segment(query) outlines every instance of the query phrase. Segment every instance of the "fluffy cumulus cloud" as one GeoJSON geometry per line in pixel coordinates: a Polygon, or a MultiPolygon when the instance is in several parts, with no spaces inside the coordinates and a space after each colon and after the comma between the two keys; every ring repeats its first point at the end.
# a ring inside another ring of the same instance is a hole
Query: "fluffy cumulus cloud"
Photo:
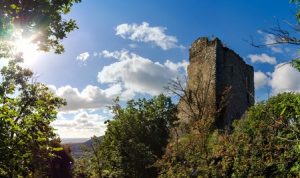
{"type": "Polygon", "coordinates": [[[118,60],[116,62],[104,67],[98,74],[98,80],[100,83],[104,83],[112,85],[121,85],[123,89],[123,95],[129,96],[133,96],[138,93],[143,94],[156,95],[163,92],[164,88],[170,80],[182,75],[181,70],[185,70],[188,64],[186,61],[183,61],[178,63],[174,63],[168,60],[163,64],[156,62],[151,61],[151,60],[125,50],[119,51],[112,51],[114,52],[104,51],[102,52],[102,56],[108,58],[114,58],[118,60]]]}
{"type": "Polygon", "coordinates": [[[174,36],[166,35],[165,32],[166,28],[157,26],[156,27],[152,27],[146,22],[141,23],[143,24],[138,24],[132,23],[134,24],[128,24],[126,23],[118,25],[115,30],[116,31],[116,35],[121,37],[125,39],[129,39],[133,41],[150,43],[154,44],[158,46],[164,50],[167,50],[172,48],[183,47],[178,45],[177,46],[178,39],[174,36]]]}
{"type": "Polygon", "coordinates": [[[181,61],[182,62],[175,63],[169,60],[168,60],[163,64],[166,66],[170,69],[174,71],[179,71],[180,69],[184,69],[182,70],[187,71],[187,68],[189,64],[189,62],[185,60],[181,61]]]}
{"type": "Polygon", "coordinates": [[[272,88],[273,93],[275,94],[286,91],[300,92],[300,72],[299,72],[289,64],[278,64],[275,68],[274,72],[271,75],[270,85],[272,88]]]}
{"type": "Polygon", "coordinates": [[[78,60],[84,62],[89,58],[90,54],[87,52],[85,52],[80,54],[75,58],[78,60]]]}
{"type": "Polygon", "coordinates": [[[277,63],[276,58],[274,57],[272,57],[264,53],[260,54],[261,55],[257,54],[252,54],[248,55],[248,58],[250,58],[251,62],[254,63],[258,62],[263,63],[268,63],[273,65],[277,63]]]}
{"type": "Polygon", "coordinates": [[[256,71],[258,72],[254,72],[254,77],[255,89],[259,89],[266,86],[268,84],[269,80],[268,76],[264,73],[260,71],[256,71]]]}
{"type": "Polygon", "coordinates": [[[276,65],[273,72],[264,73],[260,71],[255,72],[254,75],[255,89],[259,89],[265,87],[270,87],[271,90],[273,95],[283,92],[300,92],[300,72],[298,71],[289,64],[285,63],[281,63],[281,64],[276,65]]]}
{"type": "Polygon", "coordinates": [[[58,114],[58,119],[51,124],[56,130],[56,131],[61,137],[66,138],[87,138],[91,137],[95,135],[98,136],[103,135],[106,129],[106,124],[105,126],[104,121],[108,119],[107,118],[98,114],[91,114],[85,111],[84,111],[76,113],[72,119],[70,119],[66,118],[63,114],[58,114]]]}
{"type": "Polygon", "coordinates": [[[121,90],[121,86],[119,85],[114,85],[106,89],[102,89],[96,86],[89,85],[85,87],[82,91],[80,91],[76,88],[70,87],[72,86],[67,85],[59,88],[57,88],[53,86],[49,86],[50,89],[54,91],[56,95],[63,98],[67,100],[67,105],[60,110],[65,111],[74,111],[82,109],[94,109],[104,107],[110,104],[111,104],[113,98],[120,94],[121,90]]]}

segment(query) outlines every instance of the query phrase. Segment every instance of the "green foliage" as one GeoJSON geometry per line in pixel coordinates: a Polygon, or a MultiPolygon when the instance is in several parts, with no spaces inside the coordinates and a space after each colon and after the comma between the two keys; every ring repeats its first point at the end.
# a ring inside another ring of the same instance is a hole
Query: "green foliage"
{"type": "Polygon", "coordinates": [[[191,131],[187,134],[172,142],[168,145],[166,153],[159,162],[161,172],[160,177],[300,177],[300,94],[288,93],[283,93],[269,99],[268,101],[260,103],[249,109],[244,118],[235,121],[233,133],[224,133],[213,128],[205,130],[204,128],[209,128],[209,122],[204,122],[190,126],[191,131]]]}
{"type": "Polygon", "coordinates": [[[31,82],[33,73],[28,69],[22,68],[18,63],[22,61],[22,57],[18,54],[12,53],[13,47],[12,43],[14,38],[12,35],[16,29],[22,30],[22,37],[29,37],[34,36],[32,43],[38,44],[41,50],[48,51],[52,49],[57,53],[61,53],[64,49],[60,41],[65,38],[68,33],[77,27],[74,20],[64,20],[63,15],[67,14],[74,3],[81,2],[79,0],[2,0],[0,8],[0,58],[4,57],[10,59],[9,64],[1,70],[0,99],[0,177],[46,177],[49,170],[51,160],[56,155],[55,153],[63,151],[60,146],[53,145],[53,142],[56,137],[50,124],[56,117],[58,108],[65,104],[64,100],[55,96],[43,83],[31,82]]]}
{"type": "Polygon", "coordinates": [[[83,178],[97,178],[100,177],[96,174],[95,169],[92,168],[93,164],[91,164],[91,160],[89,160],[93,157],[90,155],[85,155],[78,159],[76,159],[75,164],[73,168],[73,172],[74,177],[83,178]]]}
{"type": "Polygon", "coordinates": [[[39,42],[39,46],[41,50],[48,51],[51,49],[54,49],[56,53],[61,53],[64,51],[64,47],[61,44],[61,40],[65,38],[68,33],[77,28],[75,21],[71,19],[66,21],[62,16],[70,12],[70,10],[74,3],[78,3],[82,0],[37,0],[2,0],[0,8],[0,37],[1,41],[6,38],[10,37],[13,28],[22,29],[25,36],[29,36],[36,35],[33,42],[35,43],[39,42]]]}
{"type": "MultiPolygon", "coordinates": [[[[71,178],[72,176],[72,171],[71,166],[73,165],[74,161],[71,155],[71,150],[69,145],[61,145],[61,143],[60,139],[55,139],[51,141],[51,146],[57,149],[53,149],[52,152],[54,155],[48,163],[45,163],[46,165],[50,163],[50,169],[47,170],[47,177],[56,177],[71,178]]],[[[40,172],[38,176],[32,176],[35,177],[42,177],[41,173],[40,172]]],[[[45,165],[42,166],[46,167],[45,165]]]]}
{"type": "Polygon", "coordinates": [[[292,62],[292,66],[300,72],[300,60],[298,59],[294,59],[292,62]]]}
{"type": "MultiPolygon", "coordinates": [[[[298,0],[290,0],[290,3],[295,3],[298,8],[298,10],[295,16],[296,16],[297,22],[298,20],[298,26],[300,23],[300,14],[299,3],[300,1],[298,0]]],[[[300,72],[300,61],[297,57],[297,59],[292,60],[292,66],[300,72]]]]}
{"type": "Polygon", "coordinates": [[[250,109],[245,118],[235,123],[235,129],[230,138],[229,149],[227,149],[228,154],[232,156],[233,163],[232,164],[232,175],[239,177],[249,176],[286,177],[296,177],[300,175],[300,171],[299,166],[300,162],[299,141],[300,134],[299,130],[300,124],[300,95],[291,93],[283,93],[269,99],[267,102],[258,104],[250,109]]]}
{"type": "MultiPolygon", "coordinates": [[[[293,3],[297,5],[298,7],[299,5],[300,0],[299,2],[299,0],[290,0],[290,3],[293,3]]],[[[296,17],[298,21],[299,23],[300,21],[299,22],[300,19],[300,11],[298,10],[297,14],[296,12],[296,17]]]]}
{"type": "Polygon", "coordinates": [[[235,130],[231,137],[230,149],[228,149],[228,153],[233,156],[233,175],[238,176],[243,176],[247,175],[252,176],[283,177],[296,177],[300,175],[299,163],[300,160],[298,147],[300,142],[299,138],[300,134],[299,130],[300,124],[300,94],[284,93],[271,98],[266,103],[261,103],[250,109],[245,119],[239,121],[235,123],[235,130]]]}
{"type": "Polygon", "coordinates": [[[127,104],[126,108],[122,108],[117,104],[112,108],[115,115],[113,120],[109,121],[105,135],[99,147],[94,154],[97,155],[101,158],[101,163],[94,163],[100,165],[100,169],[99,169],[101,176],[108,177],[157,177],[157,170],[153,165],[156,161],[159,158],[163,155],[166,144],[167,145],[169,136],[170,128],[176,120],[176,106],[172,104],[171,99],[163,95],[160,95],[149,100],[143,99],[136,101],[131,100],[127,104]]]}
{"type": "Polygon", "coordinates": [[[102,159],[99,154],[99,150],[97,150],[99,147],[102,141],[103,136],[99,137],[95,136],[91,138],[91,144],[87,143],[86,145],[81,145],[81,149],[83,152],[83,156],[77,159],[73,168],[73,173],[74,177],[87,178],[96,178],[101,177],[101,167],[102,159]]]}
{"type": "Polygon", "coordinates": [[[158,161],[157,164],[160,169],[160,177],[164,178],[173,177],[196,177],[200,175],[204,177],[209,177],[213,176],[211,169],[211,165],[213,161],[213,152],[215,144],[215,140],[217,136],[217,131],[213,124],[215,124],[214,120],[209,118],[204,118],[206,119],[197,120],[188,124],[188,129],[186,133],[178,138],[173,139],[168,145],[165,153],[161,160],[158,161]]]}
{"type": "Polygon", "coordinates": [[[42,167],[41,162],[47,162],[51,157],[52,150],[56,148],[51,146],[51,140],[56,137],[50,124],[56,118],[57,110],[60,107],[65,104],[64,100],[54,96],[54,94],[48,90],[47,86],[40,83],[30,82],[30,80],[33,74],[29,69],[25,69],[19,66],[15,60],[11,60],[8,65],[1,70],[2,80],[0,84],[0,153],[0,169],[1,177],[11,177],[24,176],[41,169],[47,168],[47,166],[42,167]]]}

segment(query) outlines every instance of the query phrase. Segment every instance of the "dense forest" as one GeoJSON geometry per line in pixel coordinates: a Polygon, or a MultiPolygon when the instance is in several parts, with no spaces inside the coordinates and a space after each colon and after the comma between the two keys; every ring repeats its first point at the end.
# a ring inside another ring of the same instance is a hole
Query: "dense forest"
{"type": "MultiPolygon", "coordinates": [[[[21,26],[23,33],[32,34],[39,32],[34,42],[38,42],[39,49],[59,54],[64,52],[64,48],[61,42],[69,33],[77,28],[75,20],[65,20],[61,17],[70,12],[72,6],[81,0],[47,0],[39,1],[5,0],[0,2],[0,57],[9,59],[8,64],[1,69],[0,96],[0,177],[16,178],[21,177],[55,177],[60,178],[76,177],[80,178],[89,177],[123,177],[127,178],[154,177],[294,177],[300,177],[300,94],[291,92],[282,93],[272,96],[265,101],[258,102],[246,112],[242,118],[235,121],[231,130],[221,130],[216,127],[215,118],[204,118],[200,115],[195,115],[194,119],[187,123],[180,122],[177,116],[177,108],[170,95],[164,95],[127,101],[126,105],[121,105],[118,97],[109,108],[113,114],[113,118],[106,122],[107,129],[104,136],[98,137],[93,137],[90,142],[81,147],[82,153],[76,156],[72,155],[72,145],[63,145],[51,124],[56,118],[59,108],[67,104],[65,100],[55,95],[46,84],[36,82],[33,71],[22,66],[22,54],[14,52],[14,41],[16,37],[12,34],[16,28],[21,26]]],[[[276,44],[285,43],[299,45],[300,38],[291,35],[282,29],[270,29],[276,36],[276,44]]],[[[292,59],[289,63],[300,71],[300,59],[292,59]]],[[[183,101],[190,105],[195,104],[193,99],[183,101]]],[[[171,92],[181,92],[170,86],[171,92]]],[[[300,12],[295,16],[300,22],[300,12]]],[[[298,6],[298,1],[290,1],[298,6]]],[[[299,23],[294,26],[299,28],[299,23]]]]}

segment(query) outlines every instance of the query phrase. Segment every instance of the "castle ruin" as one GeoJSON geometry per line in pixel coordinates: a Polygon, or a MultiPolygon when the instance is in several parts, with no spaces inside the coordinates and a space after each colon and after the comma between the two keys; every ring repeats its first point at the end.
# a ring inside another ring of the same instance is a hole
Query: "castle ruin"
{"type": "MultiPolygon", "coordinates": [[[[189,59],[190,63],[188,67],[188,79],[186,89],[195,94],[194,96],[186,96],[188,101],[188,97],[192,98],[196,108],[198,116],[204,118],[211,117],[215,117],[217,127],[221,129],[229,129],[234,119],[240,119],[247,109],[254,104],[254,74],[253,67],[245,63],[241,57],[232,50],[224,46],[218,38],[211,40],[205,37],[196,40],[192,45],[190,49],[190,55],[189,59]]],[[[186,112],[183,111],[194,109],[181,100],[178,105],[179,113],[179,118],[186,121],[190,119],[186,112]]]]}

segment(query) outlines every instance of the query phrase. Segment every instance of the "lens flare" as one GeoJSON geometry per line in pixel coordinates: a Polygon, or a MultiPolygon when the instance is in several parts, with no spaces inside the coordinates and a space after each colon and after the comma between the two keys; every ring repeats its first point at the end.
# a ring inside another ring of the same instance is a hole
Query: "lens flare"
{"type": "Polygon", "coordinates": [[[28,64],[28,65],[32,64],[40,55],[41,53],[42,52],[38,50],[38,43],[34,42],[35,38],[35,36],[34,35],[29,37],[23,36],[23,31],[21,30],[16,30],[13,36],[13,41],[12,45],[14,49],[13,53],[14,52],[16,54],[22,54],[24,60],[24,64],[28,64]]]}
{"type": "Polygon", "coordinates": [[[33,44],[31,39],[29,38],[22,38],[15,41],[15,43],[16,53],[22,53],[23,55],[24,60],[31,60],[35,58],[38,53],[38,48],[36,44],[33,44]]]}

